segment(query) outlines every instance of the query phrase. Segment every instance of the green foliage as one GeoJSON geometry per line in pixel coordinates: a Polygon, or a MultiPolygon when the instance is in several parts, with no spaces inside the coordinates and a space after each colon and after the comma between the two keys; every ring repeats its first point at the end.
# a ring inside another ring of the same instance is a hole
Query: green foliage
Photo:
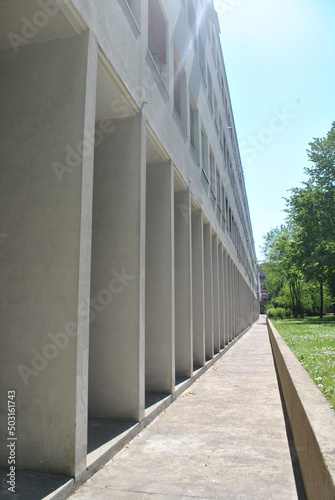
{"type": "Polygon", "coordinates": [[[316,384],[323,393],[330,403],[333,409],[335,409],[335,322],[334,316],[327,316],[323,319],[317,318],[308,318],[301,320],[273,320],[273,324],[298,359],[302,364],[316,384]]]}
{"type": "Polygon", "coordinates": [[[266,277],[265,287],[272,297],[271,302],[274,307],[280,306],[291,310],[295,317],[302,314],[301,295],[301,284],[302,274],[296,259],[295,233],[292,227],[282,225],[278,228],[272,229],[265,237],[265,242],[263,250],[266,260],[267,261],[260,266],[265,273],[266,277]]]}
{"type": "Polygon", "coordinates": [[[314,164],[310,167],[305,169],[306,173],[310,175],[310,179],[313,184],[323,187],[327,191],[334,189],[335,183],[335,121],[334,121],[330,130],[327,134],[327,138],[315,139],[309,143],[310,148],[307,152],[309,160],[314,164]]]}
{"type": "Polygon", "coordinates": [[[286,199],[287,224],[271,230],[266,234],[263,250],[266,262],[262,265],[267,277],[266,288],[272,297],[271,304],[275,307],[291,308],[294,317],[302,316],[306,311],[315,315],[317,306],[321,317],[331,301],[335,310],[335,121],[326,138],[313,140],[307,153],[312,165],[304,170],[309,176],[309,180],[300,187],[292,189],[290,198],[286,199]]]}
{"type": "Polygon", "coordinates": [[[290,310],[280,307],[271,307],[271,306],[266,308],[266,315],[270,318],[277,319],[281,319],[290,317],[290,310]]]}
{"type": "Polygon", "coordinates": [[[307,279],[315,279],[319,282],[321,299],[320,308],[320,317],[323,313],[323,288],[326,283],[334,298],[335,294],[335,122],[333,122],[332,127],[326,138],[313,140],[307,153],[312,165],[304,170],[310,176],[308,181],[300,188],[293,188],[291,196],[287,201],[287,220],[295,229],[296,255],[297,263],[307,279]]]}

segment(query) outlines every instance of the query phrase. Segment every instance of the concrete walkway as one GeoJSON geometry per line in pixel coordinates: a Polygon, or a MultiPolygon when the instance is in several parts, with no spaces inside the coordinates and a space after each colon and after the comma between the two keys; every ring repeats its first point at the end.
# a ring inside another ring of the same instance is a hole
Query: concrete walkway
{"type": "Polygon", "coordinates": [[[228,352],[154,421],[75,493],[70,498],[77,500],[105,499],[118,500],[208,499],[241,500],[298,499],[287,439],[282,408],[265,321],[262,317],[228,352]]]}

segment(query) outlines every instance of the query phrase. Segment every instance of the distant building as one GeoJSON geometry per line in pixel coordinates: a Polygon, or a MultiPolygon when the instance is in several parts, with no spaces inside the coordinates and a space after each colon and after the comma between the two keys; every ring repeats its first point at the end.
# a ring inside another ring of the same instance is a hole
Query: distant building
{"type": "Polygon", "coordinates": [[[16,390],[17,434],[18,441],[17,468],[83,478],[90,472],[148,422],[148,405],[153,399],[181,393],[181,381],[188,380],[259,316],[257,294],[258,280],[248,204],[214,6],[209,0],[61,0],[4,0],[0,5],[1,210],[0,239],[1,377],[1,464],[6,467],[7,390],[16,390]],[[117,432],[122,440],[114,444],[117,432]]]}

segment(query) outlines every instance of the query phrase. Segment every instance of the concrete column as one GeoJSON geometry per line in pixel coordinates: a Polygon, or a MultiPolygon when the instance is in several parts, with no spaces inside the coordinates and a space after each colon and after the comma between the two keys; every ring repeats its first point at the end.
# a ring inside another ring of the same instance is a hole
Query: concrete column
{"type": "Polygon", "coordinates": [[[191,203],[189,190],[175,193],[174,205],[175,213],[175,324],[176,376],[181,377],[190,377],[193,372],[193,330],[192,307],[192,261],[191,238],[191,203]]]}
{"type": "Polygon", "coordinates": [[[212,237],[212,255],[213,277],[213,325],[214,347],[214,353],[220,352],[220,310],[219,303],[220,299],[219,288],[219,270],[218,247],[218,237],[215,233],[212,237]]]}
{"type": "Polygon", "coordinates": [[[234,263],[234,285],[235,289],[234,293],[235,297],[235,338],[238,334],[238,306],[239,302],[238,289],[238,271],[236,266],[234,263]]]}
{"type": "Polygon", "coordinates": [[[212,257],[212,236],[210,224],[204,224],[204,279],[205,301],[205,336],[206,360],[213,358],[214,354],[213,318],[213,300],[212,257]]]}
{"type": "Polygon", "coordinates": [[[225,299],[224,290],[224,262],[223,264],[224,255],[223,246],[221,242],[219,242],[218,250],[219,268],[219,294],[220,298],[219,302],[220,320],[220,349],[224,348],[225,344],[225,320],[224,303],[225,299]]]}
{"type": "Polygon", "coordinates": [[[241,299],[240,290],[240,278],[238,269],[236,266],[236,334],[237,336],[240,332],[240,303],[241,299]]]}
{"type": "Polygon", "coordinates": [[[244,285],[245,293],[244,291],[245,296],[244,305],[244,322],[245,326],[243,327],[247,327],[249,324],[249,306],[250,302],[249,297],[249,289],[247,284],[245,280],[244,281],[244,285]]]}
{"type": "Polygon", "coordinates": [[[199,211],[192,214],[192,286],[193,308],[193,349],[194,367],[199,367],[205,365],[205,308],[204,285],[204,258],[203,235],[203,211],[199,211]]]}
{"type": "Polygon", "coordinates": [[[147,164],[146,204],[146,306],[145,324],[146,328],[145,337],[145,357],[146,391],[165,393],[173,393],[175,386],[175,321],[174,252],[174,172],[172,163],[164,164],[147,164]]]}
{"type": "Polygon", "coordinates": [[[232,261],[232,275],[233,295],[233,338],[235,338],[237,334],[237,296],[236,275],[236,267],[234,263],[232,261]]]}
{"type": "Polygon", "coordinates": [[[115,128],[111,134],[106,134],[102,143],[95,150],[93,222],[91,293],[91,313],[89,391],[89,417],[136,421],[141,421],[144,415],[145,395],[145,344],[144,340],[145,286],[145,203],[146,181],[145,148],[145,121],[142,115],[113,121],[115,128]]]}
{"type": "Polygon", "coordinates": [[[224,314],[225,336],[225,344],[226,346],[229,342],[229,279],[228,258],[228,254],[226,250],[224,250],[223,257],[224,280],[224,314]]]}
{"type": "Polygon", "coordinates": [[[236,266],[235,267],[235,275],[236,289],[235,293],[236,299],[236,337],[240,332],[240,302],[241,298],[239,284],[239,272],[236,266]]]}
{"type": "Polygon", "coordinates": [[[241,278],[243,290],[243,297],[242,316],[242,330],[244,330],[246,328],[247,324],[246,320],[247,318],[246,311],[248,296],[247,291],[246,284],[244,280],[243,275],[241,278]]]}
{"type": "Polygon", "coordinates": [[[0,399],[1,465],[7,465],[8,451],[6,438],[7,420],[7,390],[16,390],[17,440],[16,468],[74,476],[86,468],[87,424],[87,384],[88,362],[90,254],[91,229],[94,126],[96,89],[97,45],[87,32],[83,37],[68,38],[21,47],[17,54],[10,50],[0,52],[0,111],[3,118],[0,128],[0,146],[2,162],[0,188],[0,228],[5,237],[1,239],[0,258],[0,308],[1,322],[0,375],[3,382],[0,399]]]}
{"type": "Polygon", "coordinates": [[[238,295],[237,299],[238,309],[238,334],[240,334],[242,330],[242,308],[243,296],[243,292],[241,280],[241,275],[239,271],[240,270],[237,270],[238,284],[238,295]]]}
{"type": "Polygon", "coordinates": [[[232,274],[232,261],[230,257],[228,257],[228,293],[229,315],[229,341],[230,343],[233,339],[233,303],[233,295],[232,274]]]}
{"type": "Polygon", "coordinates": [[[241,273],[240,275],[241,293],[242,297],[241,302],[241,331],[243,331],[244,330],[246,326],[245,317],[245,308],[247,301],[247,297],[246,293],[245,282],[243,277],[241,273]]]}

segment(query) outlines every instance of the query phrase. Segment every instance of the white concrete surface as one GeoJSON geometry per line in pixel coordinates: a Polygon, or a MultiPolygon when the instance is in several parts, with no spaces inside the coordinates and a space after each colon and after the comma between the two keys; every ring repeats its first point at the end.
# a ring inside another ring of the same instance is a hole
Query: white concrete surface
{"type": "Polygon", "coordinates": [[[147,164],[146,205],[146,278],[145,351],[146,391],[162,393],[173,393],[175,385],[175,320],[174,245],[174,169],[170,162],[166,164],[147,164]]]}
{"type": "Polygon", "coordinates": [[[91,296],[98,306],[91,308],[89,390],[89,417],[140,421],[144,413],[145,370],[144,361],[145,341],[144,308],[145,280],[145,204],[146,181],[145,168],[145,129],[143,120],[140,115],[133,118],[127,118],[115,122],[115,129],[112,134],[105,135],[104,140],[95,150],[93,222],[91,282],[91,296]],[[129,141],[133,144],[133,148],[128,148],[129,141]]]}
{"type": "Polygon", "coordinates": [[[215,365],[176,400],[173,404],[70,498],[74,500],[85,500],[96,498],[117,500],[122,499],[179,499],[183,498],[235,500],[298,500],[286,433],[284,419],[272,355],[265,322],[261,320],[256,323],[215,365]]]}
{"type": "Polygon", "coordinates": [[[175,254],[175,356],[176,376],[183,377],[190,377],[193,372],[193,328],[192,305],[192,262],[191,239],[191,203],[189,190],[185,191],[175,191],[174,198],[174,232],[175,254]]]}
{"type": "Polygon", "coordinates": [[[0,452],[2,464],[7,463],[5,442],[7,425],[7,391],[12,388],[17,392],[16,409],[18,417],[17,436],[20,446],[16,466],[23,468],[71,475],[85,466],[87,431],[87,392],[88,320],[92,199],[93,141],[95,102],[96,48],[88,33],[80,38],[69,38],[22,47],[18,55],[11,51],[0,51],[0,108],[2,117],[0,139],[2,165],[0,191],[1,231],[8,235],[0,251],[1,272],[0,279],[1,342],[0,357],[1,382],[0,413],[1,441],[0,452]],[[34,454],[30,448],[34,442],[34,454]]]}

